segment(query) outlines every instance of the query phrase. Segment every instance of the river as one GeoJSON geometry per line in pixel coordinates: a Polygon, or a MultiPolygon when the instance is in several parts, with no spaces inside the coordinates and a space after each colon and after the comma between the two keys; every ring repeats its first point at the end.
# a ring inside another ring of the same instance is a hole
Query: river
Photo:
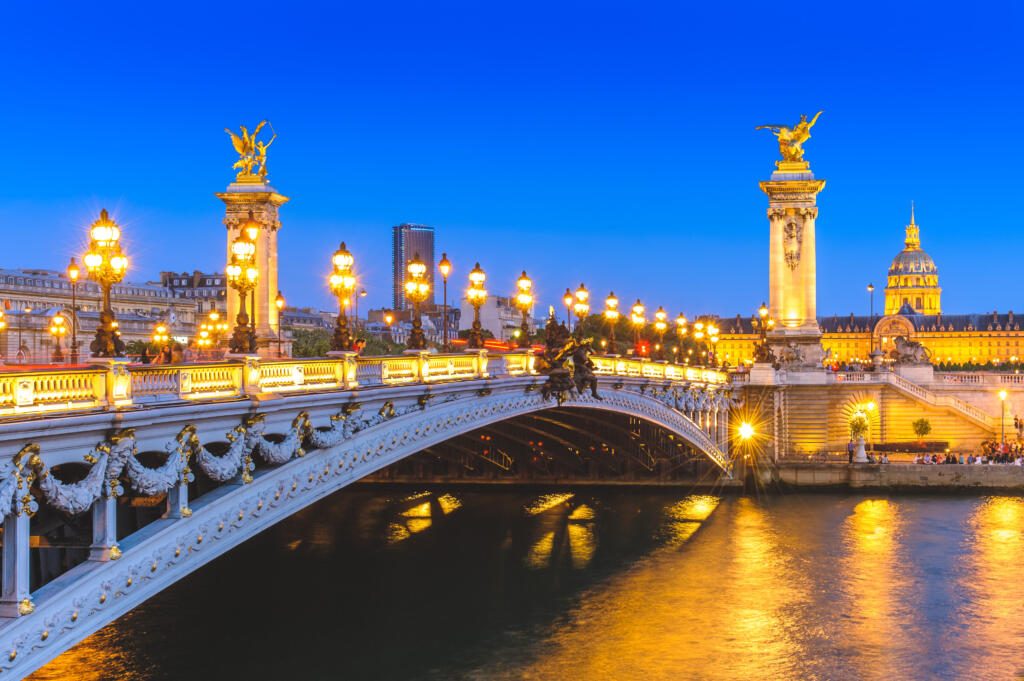
{"type": "Polygon", "coordinates": [[[609,681],[641,679],[1012,679],[1024,672],[1024,499],[1012,497],[828,494],[717,497],[664,489],[391,488],[363,486],[336,494],[233,550],[83,642],[38,672],[32,679],[125,679],[133,681],[196,679],[533,679],[609,681]]]}

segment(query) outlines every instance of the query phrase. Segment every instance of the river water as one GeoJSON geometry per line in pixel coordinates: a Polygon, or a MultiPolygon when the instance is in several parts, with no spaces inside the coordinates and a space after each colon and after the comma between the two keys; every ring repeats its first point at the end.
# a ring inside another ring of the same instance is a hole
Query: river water
{"type": "Polygon", "coordinates": [[[566,488],[558,490],[437,488],[426,490],[363,487],[337,493],[213,562],[41,669],[33,679],[127,679],[135,681],[194,679],[589,679],[1012,679],[1024,672],[1024,500],[1016,497],[956,497],[799,494],[756,498],[706,496],[671,490],[566,488]]]}

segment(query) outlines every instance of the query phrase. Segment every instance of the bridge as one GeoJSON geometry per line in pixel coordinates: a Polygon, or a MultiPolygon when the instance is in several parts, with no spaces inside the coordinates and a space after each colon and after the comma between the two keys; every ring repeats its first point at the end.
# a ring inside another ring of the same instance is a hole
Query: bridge
{"type": "Polygon", "coordinates": [[[568,413],[625,415],[663,428],[730,477],[729,414],[734,400],[728,374],[716,370],[611,356],[593,356],[600,398],[571,391],[548,396],[529,350],[496,354],[478,350],[454,354],[415,352],[395,357],[357,358],[352,352],[325,359],[264,361],[254,356],[213,363],[151,366],[111,360],[103,365],[15,370],[0,372],[0,511],[3,515],[2,580],[0,587],[0,670],[13,677],[23,677],[166,587],[264,529],[353,482],[416,453],[477,429],[545,411],[553,422],[568,413]],[[57,565],[41,562],[39,548],[60,545],[43,533],[62,523],[83,525],[92,542],[77,563],[57,565]],[[151,519],[122,532],[138,509],[149,510],[151,519]]]}

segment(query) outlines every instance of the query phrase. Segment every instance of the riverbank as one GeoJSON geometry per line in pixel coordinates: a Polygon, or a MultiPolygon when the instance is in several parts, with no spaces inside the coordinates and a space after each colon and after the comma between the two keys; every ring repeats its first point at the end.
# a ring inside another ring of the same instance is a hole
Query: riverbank
{"type": "Polygon", "coordinates": [[[761,470],[757,474],[762,485],[779,485],[797,488],[845,488],[890,489],[925,488],[936,489],[1024,490],[1024,467],[1009,465],[971,465],[949,464],[930,465],[916,464],[857,464],[810,462],[782,462],[774,467],[761,470]]]}

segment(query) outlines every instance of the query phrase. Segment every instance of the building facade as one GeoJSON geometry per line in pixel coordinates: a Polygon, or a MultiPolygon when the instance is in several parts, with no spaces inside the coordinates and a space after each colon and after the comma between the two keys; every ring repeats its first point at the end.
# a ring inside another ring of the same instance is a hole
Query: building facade
{"type": "Polygon", "coordinates": [[[410,260],[417,256],[427,267],[426,276],[430,285],[430,294],[422,305],[423,309],[433,309],[435,305],[435,287],[434,228],[426,225],[405,223],[392,227],[393,255],[393,310],[404,311],[412,307],[405,294],[406,268],[410,260]]]}
{"type": "Polygon", "coordinates": [[[191,274],[187,273],[165,272],[160,272],[160,285],[169,290],[175,298],[194,299],[196,306],[196,313],[201,314],[214,310],[225,312],[227,304],[227,285],[224,273],[204,273],[195,269],[191,274]]]}
{"type": "MultiPolygon", "coordinates": [[[[486,300],[480,307],[480,319],[482,328],[492,334],[495,339],[506,341],[512,341],[520,329],[522,321],[522,312],[516,307],[514,299],[504,296],[489,295],[486,300]]],[[[464,297],[461,302],[459,326],[460,330],[471,329],[474,319],[474,308],[464,297]]],[[[528,323],[531,334],[535,332],[532,310],[528,315],[528,323]]]]}
{"type": "MultiPolygon", "coordinates": [[[[912,211],[910,222],[906,227],[905,248],[897,254],[889,268],[883,314],[818,317],[818,325],[821,330],[826,363],[853,364],[870,362],[871,351],[880,351],[887,357],[891,354],[899,337],[920,343],[927,349],[934,364],[988,364],[1015,367],[1024,357],[1024,333],[1021,329],[1021,320],[1012,311],[963,314],[943,314],[937,268],[932,258],[921,248],[920,231],[912,211]]],[[[752,363],[759,336],[754,318],[738,315],[733,318],[719,318],[721,336],[716,352],[719,359],[733,366],[752,363]]]]}
{"type": "MultiPolygon", "coordinates": [[[[75,330],[83,358],[88,356],[88,347],[98,323],[101,294],[99,285],[86,279],[79,280],[74,287],[63,272],[41,269],[0,269],[0,296],[7,319],[7,327],[0,337],[0,353],[9,360],[17,355],[20,350],[34,360],[47,360],[54,343],[47,330],[54,315],[61,314],[75,330]]],[[[161,285],[123,282],[112,287],[112,307],[117,317],[122,338],[126,342],[149,339],[157,322],[168,325],[171,336],[180,341],[193,337],[195,331],[196,300],[175,297],[171,291],[161,285]]],[[[70,334],[64,337],[64,351],[69,350],[70,334]]]]}

